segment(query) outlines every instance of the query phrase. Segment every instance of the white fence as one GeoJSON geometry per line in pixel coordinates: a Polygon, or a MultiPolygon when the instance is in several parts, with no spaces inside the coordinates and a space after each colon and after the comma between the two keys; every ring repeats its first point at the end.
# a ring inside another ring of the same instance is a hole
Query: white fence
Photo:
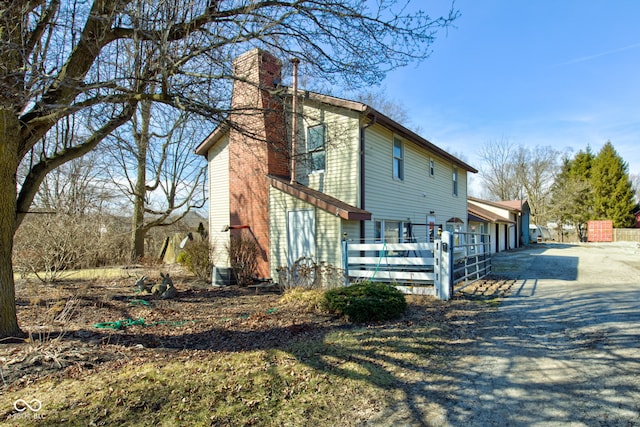
{"type": "Polygon", "coordinates": [[[485,276],[490,270],[490,256],[488,236],[469,233],[451,233],[444,231],[440,239],[432,243],[368,243],[354,244],[343,241],[343,253],[345,270],[349,280],[362,280],[383,281],[393,283],[405,293],[425,295],[434,295],[440,299],[449,300],[454,284],[464,281],[465,283],[485,276]]]}

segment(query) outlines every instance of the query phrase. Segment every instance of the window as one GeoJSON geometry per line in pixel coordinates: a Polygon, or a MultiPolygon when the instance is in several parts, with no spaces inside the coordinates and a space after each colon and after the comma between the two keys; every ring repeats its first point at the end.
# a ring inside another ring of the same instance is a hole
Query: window
{"type": "Polygon", "coordinates": [[[453,194],[454,196],[458,196],[458,171],[456,167],[455,169],[454,167],[452,176],[453,188],[453,194]]]}
{"type": "Polygon", "coordinates": [[[395,243],[404,242],[407,234],[407,223],[401,221],[381,220],[377,220],[374,224],[374,236],[376,242],[395,243]]]}
{"type": "Polygon", "coordinates": [[[393,178],[399,180],[404,180],[404,149],[402,141],[394,137],[393,150],[393,178]]]}
{"type": "Polygon", "coordinates": [[[435,163],[434,159],[430,159],[429,164],[429,175],[432,177],[434,177],[435,173],[435,163]]]}
{"type": "Polygon", "coordinates": [[[319,125],[311,126],[307,128],[307,138],[306,142],[309,168],[311,172],[324,170],[326,161],[325,127],[324,123],[319,125]]]}

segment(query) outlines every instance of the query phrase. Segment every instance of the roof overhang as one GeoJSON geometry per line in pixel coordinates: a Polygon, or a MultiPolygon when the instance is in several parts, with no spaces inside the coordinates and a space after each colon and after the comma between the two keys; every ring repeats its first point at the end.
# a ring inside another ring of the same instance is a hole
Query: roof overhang
{"type": "Polygon", "coordinates": [[[198,146],[195,150],[195,154],[201,155],[207,157],[209,149],[215,145],[219,141],[228,133],[229,127],[226,125],[220,125],[213,130],[198,146]]]}
{"type": "Polygon", "coordinates": [[[371,220],[371,213],[365,210],[352,206],[324,193],[312,189],[296,182],[292,183],[283,178],[269,175],[270,184],[275,188],[294,197],[335,215],[346,220],[371,220]]]}
{"type": "Polygon", "coordinates": [[[474,205],[468,205],[468,217],[469,221],[490,222],[498,223],[515,224],[515,221],[509,219],[490,211],[474,205]]]}

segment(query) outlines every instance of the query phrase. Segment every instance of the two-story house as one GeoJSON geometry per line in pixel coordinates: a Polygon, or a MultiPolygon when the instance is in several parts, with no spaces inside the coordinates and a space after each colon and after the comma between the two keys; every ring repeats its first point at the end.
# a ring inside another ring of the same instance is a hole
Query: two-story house
{"type": "MultiPolygon", "coordinates": [[[[362,103],[300,90],[293,109],[293,89],[279,86],[281,79],[281,62],[269,53],[255,48],[234,60],[235,80],[232,97],[232,112],[228,124],[215,129],[196,149],[196,153],[207,157],[209,166],[210,210],[210,239],[218,249],[225,247],[234,232],[249,232],[260,247],[259,273],[261,277],[276,277],[277,267],[290,265],[302,255],[341,267],[341,242],[343,238],[358,242],[375,240],[390,242],[435,239],[438,228],[465,231],[467,216],[467,173],[477,170],[371,107],[362,103]],[[293,138],[292,122],[297,122],[297,132],[293,138]]],[[[217,265],[225,268],[225,259],[217,259],[217,265]]]]}

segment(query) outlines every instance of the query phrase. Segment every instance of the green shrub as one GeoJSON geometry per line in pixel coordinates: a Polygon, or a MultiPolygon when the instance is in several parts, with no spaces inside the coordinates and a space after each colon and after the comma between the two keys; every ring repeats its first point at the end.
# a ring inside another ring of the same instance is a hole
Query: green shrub
{"type": "Polygon", "coordinates": [[[328,290],[325,295],[327,309],[331,312],[346,316],[353,322],[361,322],[387,320],[396,318],[403,314],[407,306],[404,294],[392,285],[381,283],[364,282],[344,287],[328,290]]]}
{"type": "Polygon", "coordinates": [[[181,251],[176,258],[176,262],[182,265],[185,265],[190,262],[190,258],[189,254],[185,251],[181,251]]]}

